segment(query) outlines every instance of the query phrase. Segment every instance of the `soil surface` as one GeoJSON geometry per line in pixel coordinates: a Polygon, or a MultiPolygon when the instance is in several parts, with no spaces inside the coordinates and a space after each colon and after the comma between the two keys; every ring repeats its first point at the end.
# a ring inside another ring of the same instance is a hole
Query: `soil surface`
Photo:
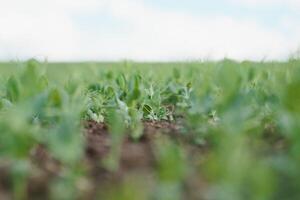
{"type": "MultiPolygon", "coordinates": [[[[143,121],[144,131],[143,137],[136,141],[135,141],[128,136],[125,137],[122,146],[119,167],[115,172],[110,172],[101,167],[98,161],[104,159],[109,154],[111,141],[108,131],[108,126],[90,121],[86,123],[86,136],[87,140],[86,155],[88,161],[92,169],[91,171],[94,178],[93,183],[95,185],[101,185],[108,186],[102,188],[107,188],[110,186],[125,180],[125,181],[132,176],[139,176],[143,177],[148,181],[147,185],[155,184],[156,175],[155,170],[157,167],[157,162],[155,156],[155,139],[162,137],[168,137],[183,146],[189,156],[190,162],[196,162],[193,164],[197,165],[198,159],[200,155],[205,154],[206,148],[193,145],[189,143],[189,139],[180,134],[180,127],[173,123],[166,121],[157,122],[155,121],[143,121]]],[[[184,183],[184,199],[203,199],[202,193],[200,192],[206,190],[206,184],[198,173],[195,177],[191,171],[191,174],[184,183]]]]}
{"type": "MultiPolygon", "coordinates": [[[[108,170],[103,163],[107,158],[110,153],[112,143],[108,128],[105,124],[88,121],[85,125],[84,135],[86,140],[85,155],[82,162],[85,167],[85,171],[88,175],[78,182],[78,189],[81,195],[78,199],[94,199],[106,193],[111,186],[115,187],[135,177],[141,177],[141,181],[147,188],[151,188],[156,182],[157,176],[156,172],[157,166],[157,162],[155,156],[155,140],[159,137],[168,137],[184,147],[187,152],[188,159],[197,166],[202,161],[198,159],[205,151],[205,149],[190,144],[187,139],[180,134],[180,128],[175,124],[167,121],[157,122],[147,121],[143,122],[144,128],[144,134],[137,142],[127,136],[123,139],[120,151],[118,167],[114,170],[108,170]]],[[[48,199],[50,194],[49,189],[49,184],[60,176],[64,171],[64,166],[52,157],[47,150],[46,146],[38,145],[31,152],[31,160],[34,173],[29,175],[26,182],[27,186],[26,196],[30,199],[48,199]]],[[[199,174],[194,174],[191,168],[188,180],[183,181],[184,195],[183,199],[203,199],[201,191],[205,190],[206,185],[199,174]]],[[[12,190],[8,172],[8,166],[0,166],[0,199],[14,199],[10,195],[12,190]]]]}

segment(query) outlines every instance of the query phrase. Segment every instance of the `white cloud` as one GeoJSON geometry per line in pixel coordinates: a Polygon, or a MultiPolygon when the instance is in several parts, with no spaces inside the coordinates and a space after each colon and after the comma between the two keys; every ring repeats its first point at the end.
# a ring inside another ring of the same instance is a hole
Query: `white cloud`
{"type": "MultiPolygon", "coordinates": [[[[0,59],[15,58],[26,58],[34,56],[45,56],[52,60],[109,59],[115,60],[125,58],[140,60],[196,59],[205,57],[220,58],[226,56],[238,59],[261,59],[265,57],[272,59],[281,59],[286,57],[291,51],[297,47],[298,35],[288,35],[279,30],[269,30],[255,21],[231,18],[226,16],[193,16],[187,13],[167,12],[146,6],[142,0],[104,0],[100,1],[94,0],[46,0],[42,1],[36,0],[12,0],[7,3],[1,3],[0,14],[0,59]],[[98,35],[93,31],[84,30],[75,23],[73,15],[78,14],[84,15],[89,12],[96,12],[101,13],[105,11],[114,18],[120,20],[127,30],[120,29],[118,33],[104,30],[101,24],[93,24],[98,29],[102,31],[98,35]]],[[[295,20],[288,28],[299,21],[295,20]]]]}

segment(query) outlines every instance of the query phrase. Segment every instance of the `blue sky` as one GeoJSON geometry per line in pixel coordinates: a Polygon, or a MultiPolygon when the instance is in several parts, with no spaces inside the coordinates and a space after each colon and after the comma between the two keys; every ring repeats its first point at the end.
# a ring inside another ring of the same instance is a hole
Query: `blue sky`
{"type": "Polygon", "coordinates": [[[181,1],[167,0],[26,0],[13,0],[1,2],[0,13],[0,60],[19,59],[26,59],[31,57],[44,58],[51,60],[112,60],[129,59],[150,61],[155,60],[164,60],[218,59],[229,57],[240,60],[247,59],[255,60],[266,59],[285,59],[300,46],[300,0],[212,0],[208,1],[190,0],[181,1]]]}
{"type": "Polygon", "coordinates": [[[267,26],[276,26],[278,21],[281,18],[288,15],[292,15],[300,17],[300,13],[295,11],[291,9],[289,5],[278,4],[266,6],[248,6],[250,5],[240,3],[240,4],[224,0],[212,0],[206,1],[202,0],[187,0],[183,1],[165,0],[146,0],[145,2],[155,7],[166,10],[174,10],[180,12],[188,12],[194,15],[224,15],[239,18],[251,18],[259,21],[267,26]]]}

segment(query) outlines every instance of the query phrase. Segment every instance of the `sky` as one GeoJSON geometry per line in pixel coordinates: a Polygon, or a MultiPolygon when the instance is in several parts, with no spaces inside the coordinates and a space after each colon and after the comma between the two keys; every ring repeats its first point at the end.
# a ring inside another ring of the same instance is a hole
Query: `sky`
{"type": "Polygon", "coordinates": [[[113,61],[127,59],[139,61],[168,61],[230,58],[240,60],[285,60],[300,47],[300,0],[186,0],[182,1],[168,0],[21,0],[0,0],[0,60],[23,60],[31,58],[46,59],[52,61],[109,60],[113,61]]]}

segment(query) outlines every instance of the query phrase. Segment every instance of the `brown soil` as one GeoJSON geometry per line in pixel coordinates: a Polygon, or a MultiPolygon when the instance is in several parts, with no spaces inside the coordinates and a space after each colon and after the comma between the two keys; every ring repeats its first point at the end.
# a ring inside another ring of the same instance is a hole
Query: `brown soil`
{"type": "MultiPolygon", "coordinates": [[[[84,134],[86,139],[86,144],[85,155],[82,161],[86,169],[88,176],[82,179],[78,184],[78,189],[81,195],[79,199],[94,199],[103,193],[105,194],[109,187],[118,185],[125,181],[129,180],[133,177],[142,177],[142,181],[148,188],[154,185],[157,178],[156,171],[156,161],[154,153],[154,146],[155,138],[165,135],[170,138],[183,145],[187,152],[189,159],[197,165],[199,156],[203,153],[203,149],[189,144],[185,138],[180,135],[179,127],[175,124],[166,121],[158,122],[153,122],[147,121],[143,122],[144,128],[144,135],[137,141],[132,140],[129,136],[125,136],[120,153],[119,166],[114,172],[104,167],[103,162],[107,157],[110,151],[111,145],[111,139],[106,124],[89,121],[85,123],[85,130],[84,134]]],[[[64,168],[61,164],[50,155],[45,146],[39,144],[31,152],[32,165],[34,173],[30,175],[27,181],[27,191],[28,199],[47,199],[49,192],[49,184],[63,172],[64,168]]],[[[189,179],[183,182],[184,194],[184,199],[202,199],[202,192],[206,187],[205,182],[201,179],[199,174],[192,174],[191,172],[189,179]]],[[[9,192],[11,183],[9,181],[5,170],[0,168],[0,199],[11,199],[9,192]]]]}
{"type": "MultiPolygon", "coordinates": [[[[96,185],[106,185],[111,186],[111,185],[127,179],[131,176],[139,175],[146,178],[150,185],[155,181],[156,176],[155,174],[156,162],[154,153],[155,149],[155,139],[166,135],[171,139],[181,144],[187,152],[189,156],[190,162],[195,162],[194,165],[197,166],[198,162],[202,162],[198,159],[206,150],[206,148],[192,145],[188,142],[189,140],[180,134],[180,128],[176,124],[165,121],[158,122],[154,121],[143,121],[144,133],[142,137],[139,141],[134,141],[128,136],[124,139],[121,152],[119,166],[118,170],[114,172],[110,172],[102,168],[98,161],[102,159],[109,153],[111,141],[108,132],[108,127],[104,124],[100,124],[90,121],[86,125],[87,130],[86,135],[87,140],[86,155],[92,169],[92,177],[94,177],[93,184],[96,185]]],[[[201,191],[205,191],[206,185],[202,178],[201,180],[199,174],[194,174],[191,169],[191,173],[187,180],[183,183],[185,190],[185,199],[202,199],[202,195],[201,191]]]]}

